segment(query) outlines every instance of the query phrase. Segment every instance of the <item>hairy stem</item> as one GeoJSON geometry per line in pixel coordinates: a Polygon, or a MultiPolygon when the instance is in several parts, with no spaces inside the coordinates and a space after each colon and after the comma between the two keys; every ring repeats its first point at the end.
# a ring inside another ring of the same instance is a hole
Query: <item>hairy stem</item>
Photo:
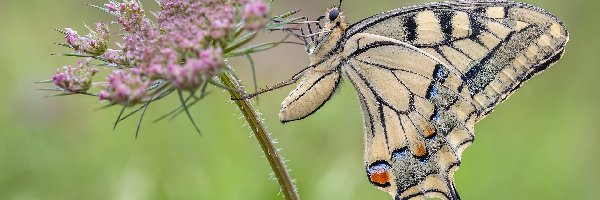
{"type": "Polygon", "coordinates": [[[237,90],[238,91],[229,90],[232,99],[241,99],[239,100],[234,100],[239,109],[244,116],[257,139],[276,177],[284,195],[287,200],[299,200],[299,196],[281,156],[280,156],[279,152],[261,120],[248,99],[242,99],[242,95],[239,91],[244,91],[240,83],[227,71],[225,71],[218,76],[223,84],[229,87],[237,90]]]}

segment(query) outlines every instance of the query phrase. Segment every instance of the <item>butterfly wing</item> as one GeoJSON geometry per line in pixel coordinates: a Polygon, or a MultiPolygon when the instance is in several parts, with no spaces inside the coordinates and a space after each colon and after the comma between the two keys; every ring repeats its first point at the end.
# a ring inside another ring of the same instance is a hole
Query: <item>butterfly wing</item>
{"type": "Polygon", "coordinates": [[[503,101],[523,83],[537,73],[547,68],[561,57],[568,38],[568,33],[564,25],[551,14],[538,7],[516,2],[485,0],[487,1],[453,1],[427,4],[394,10],[373,16],[355,24],[348,28],[346,32],[347,37],[361,33],[370,33],[404,41],[434,56],[460,76],[462,84],[457,88],[459,92],[466,89],[477,106],[477,120],[481,119],[493,109],[495,105],[503,101]]]}
{"type": "Polygon", "coordinates": [[[402,199],[420,196],[450,199],[459,199],[453,185],[453,173],[458,167],[462,150],[472,141],[474,118],[469,115],[477,109],[466,91],[460,92],[456,89],[461,82],[461,78],[442,62],[425,52],[409,44],[390,38],[361,32],[349,39],[342,54],[346,61],[342,69],[356,88],[362,105],[365,127],[365,159],[367,172],[370,182],[388,192],[397,199],[402,199]]]}
{"type": "Polygon", "coordinates": [[[339,61],[335,59],[327,59],[311,66],[294,77],[300,77],[300,81],[297,86],[286,98],[282,103],[279,115],[280,121],[285,123],[286,122],[302,119],[310,115],[315,112],[330,99],[340,82],[340,72],[334,68],[339,64],[339,61]]]}

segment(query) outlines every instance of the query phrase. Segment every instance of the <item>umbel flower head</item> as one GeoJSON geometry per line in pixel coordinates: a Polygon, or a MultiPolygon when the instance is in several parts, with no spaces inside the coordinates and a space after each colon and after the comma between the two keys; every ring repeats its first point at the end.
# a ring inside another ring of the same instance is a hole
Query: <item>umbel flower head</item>
{"type": "Polygon", "coordinates": [[[87,36],[79,36],[77,32],[70,28],[65,28],[66,40],[68,45],[69,45],[76,51],[92,55],[100,55],[106,51],[108,44],[110,35],[109,30],[107,25],[101,22],[97,22],[96,31],[94,31],[86,26],[90,32],[87,36]]]}
{"type": "Polygon", "coordinates": [[[92,83],[92,79],[95,74],[99,71],[98,68],[90,67],[89,64],[90,59],[83,59],[85,60],[80,60],[76,66],[65,66],[61,68],[57,69],[56,73],[52,79],[55,85],[65,90],[70,92],[79,93],[86,92],[91,87],[92,83]]]}
{"type": "Polygon", "coordinates": [[[251,54],[273,48],[286,41],[287,36],[277,42],[249,45],[260,30],[283,30],[285,25],[304,18],[292,16],[297,12],[289,12],[272,18],[268,16],[269,8],[265,0],[157,0],[159,11],[147,12],[138,0],[108,0],[107,4],[91,6],[115,17],[108,23],[98,22],[94,29],[86,25],[87,35],[72,28],[55,29],[64,35],[64,42],[57,45],[69,48],[72,52],[61,55],[81,58],[76,66],[68,65],[57,70],[52,79],[42,83],[53,83],[56,87],[42,90],[63,91],[58,96],[80,94],[98,97],[102,102],[108,102],[108,106],[119,105],[123,106],[116,123],[141,110],[142,115],[149,104],[173,93],[178,95],[182,105],[164,116],[175,115],[184,110],[198,131],[187,108],[206,96],[207,85],[212,85],[238,93],[241,88],[235,89],[217,81],[217,76],[235,76],[226,63],[227,58],[242,56],[248,58],[252,66],[251,54]],[[140,105],[137,109],[121,118],[125,108],[140,105]],[[106,76],[98,78],[99,74],[106,76]],[[189,96],[183,97],[186,92],[189,96]]]}
{"type": "MultiPolygon", "coordinates": [[[[112,0],[102,6],[93,6],[114,16],[114,20],[110,23],[97,22],[95,30],[86,26],[89,33],[83,36],[70,27],[60,31],[65,35],[66,43],[61,45],[71,48],[74,52],[65,55],[90,58],[101,61],[100,68],[112,70],[103,82],[92,84],[92,78],[98,71],[82,65],[89,65],[89,61],[82,62],[76,67],[68,66],[55,75],[54,80],[56,86],[67,93],[87,91],[94,84],[102,87],[98,95],[100,99],[115,104],[130,106],[148,101],[161,93],[150,91],[162,88],[167,88],[192,92],[196,90],[224,69],[224,59],[228,57],[251,38],[270,21],[268,17],[268,5],[262,0],[157,0],[160,10],[149,17],[141,4],[138,0],[130,0],[116,1],[112,0]],[[118,44],[110,44],[111,35],[120,37],[118,44]],[[107,24],[118,27],[116,33],[111,34],[107,24]],[[156,81],[160,81],[160,88],[149,87],[156,81]]],[[[163,89],[160,91],[173,91],[168,89],[163,89]]]]}

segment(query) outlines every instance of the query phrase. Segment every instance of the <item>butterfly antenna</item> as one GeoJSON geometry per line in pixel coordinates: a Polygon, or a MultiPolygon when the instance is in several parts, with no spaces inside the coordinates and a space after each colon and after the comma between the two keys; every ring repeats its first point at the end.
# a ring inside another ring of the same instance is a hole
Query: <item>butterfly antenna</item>
{"type": "Polygon", "coordinates": [[[301,35],[301,37],[311,37],[319,34],[331,32],[331,30],[323,30],[318,32],[317,32],[307,35],[301,35]]]}
{"type": "Polygon", "coordinates": [[[306,37],[303,37],[304,33],[302,28],[298,29],[299,28],[288,28],[286,27],[281,29],[277,29],[275,30],[280,30],[288,33],[292,35],[300,40],[302,40],[307,47],[308,44],[308,40],[307,42],[306,37]],[[302,32],[300,34],[293,31],[298,31],[302,32]]]}
{"type": "Polygon", "coordinates": [[[299,78],[299,76],[297,76],[290,79],[288,80],[275,85],[271,86],[268,87],[255,92],[255,93],[246,94],[244,95],[240,98],[232,98],[232,100],[238,100],[251,99],[261,94],[275,90],[292,84],[296,82],[299,78]]]}
{"type": "Polygon", "coordinates": [[[292,78],[280,83],[260,90],[254,93],[246,94],[244,94],[241,98],[237,99],[238,98],[233,98],[230,100],[239,100],[250,99],[257,96],[258,95],[284,87],[293,84],[297,82],[307,70],[312,69],[316,66],[312,65],[303,69],[299,72],[292,76],[292,78]]]}
{"type": "Polygon", "coordinates": [[[321,20],[326,16],[322,15],[318,17],[318,19],[317,17],[315,21],[317,21],[316,25],[317,25],[319,29],[323,29],[320,23],[321,23],[321,20]]]}
{"type": "Polygon", "coordinates": [[[302,32],[298,35],[297,36],[298,38],[302,38],[301,39],[305,44],[306,47],[307,45],[308,47],[309,43],[306,38],[307,37],[304,37],[305,34],[303,29],[301,28],[300,27],[300,32],[302,32]]]}
{"type": "Polygon", "coordinates": [[[340,9],[341,11],[342,0],[339,1],[338,9],[340,9]]]}
{"type": "Polygon", "coordinates": [[[310,23],[307,23],[307,28],[310,35],[311,35],[310,38],[313,43],[315,42],[315,36],[313,35],[313,31],[311,25],[310,27],[310,23]]]}

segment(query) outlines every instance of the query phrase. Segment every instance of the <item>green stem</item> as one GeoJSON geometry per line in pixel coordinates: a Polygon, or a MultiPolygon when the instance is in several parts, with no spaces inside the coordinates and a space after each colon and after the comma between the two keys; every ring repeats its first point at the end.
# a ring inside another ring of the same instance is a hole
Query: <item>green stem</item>
{"type": "Polygon", "coordinates": [[[239,91],[244,91],[240,83],[228,72],[224,71],[219,76],[222,83],[227,86],[235,89],[238,91],[229,90],[232,99],[241,99],[243,100],[234,100],[242,114],[243,114],[245,118],[256,137],[276,177],[284,195],[287,200],[299,200],[299,196],[282,158],[274,143],[255,110],[248,99],[243,99],[239,91]]]}

